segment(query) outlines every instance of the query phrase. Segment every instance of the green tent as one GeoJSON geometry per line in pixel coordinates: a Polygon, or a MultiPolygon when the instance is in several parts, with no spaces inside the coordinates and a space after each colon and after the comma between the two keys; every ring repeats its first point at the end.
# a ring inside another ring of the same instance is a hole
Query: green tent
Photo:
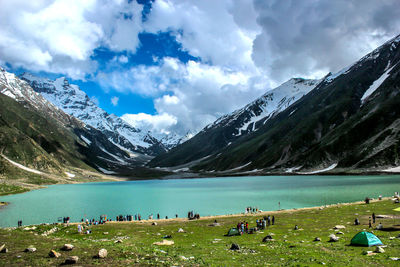
{"type": "Polygon", "coordinates": [[[236,228],[231,228],[226,235],[227,236],[234,236],[241,235],[238,229],[236,228]]]}
{"type": "Polygon", "coordinates": [[[379,238],[372,233],[363,231],[358,233],[352,238],[351,243],[351,245],[360,246],[368,246],[368,247],[372,246],[376,246],[383,245],[383,244],[379,238]]]}

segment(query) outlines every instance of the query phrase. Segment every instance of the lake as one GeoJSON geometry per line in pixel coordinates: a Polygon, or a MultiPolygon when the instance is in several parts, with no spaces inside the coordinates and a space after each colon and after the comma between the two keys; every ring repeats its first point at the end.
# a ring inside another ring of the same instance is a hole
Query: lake
{"type": "Polygon", "coordinates": [[[395,191],[400,191],[400,175],[387,175],[383,176],[269,176],[235,177],[137,181],[56,185],[42,189],[20,194],[0,197],[0,201],[11,202],[8,206],[0,208],[0,227],[16,226],[18,220],[22,220],[24,225],[56,222],[59,217],[70,216],[72,221],[79,221],[83,218],[93,218],[98,219],[100,215],[105,214],[114,220],[117,215],[123,215],[140,213],[143,218],[160,213],[161,217],[167,216],[171,218],[177,214],[181,217],[186,217],[188,211],[192,210],[202,216],[241,213],[249,206],[256,207],[262,210],[290,209],[364,200],[366,196],[376,199],[379,195],[386,196],[392,196],[395,191]]]}

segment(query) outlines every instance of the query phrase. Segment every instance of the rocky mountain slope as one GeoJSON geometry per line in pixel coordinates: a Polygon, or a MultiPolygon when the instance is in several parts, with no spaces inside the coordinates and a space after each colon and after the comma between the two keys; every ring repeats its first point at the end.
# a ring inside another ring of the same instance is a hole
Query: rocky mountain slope
{"type": "Polygon", "coordinates": [[[90,169],[94,168],[105,173],[128,173],[134,167],[142,164],[150,159],[150,157],[134,158],[114,144],[100,131],[67,114],[55,106],[38,93],[33,90],[28,83],[1,68],[0,73],[0,108],[1,112],[0,123],[0,148],[2,154],[22,165],[46,172],[66,175],[63,171],[71,167],[90,169]]]}
{"type": "MultiPolygon", "coordinates": [[[[256,131],[241,136],[228,145],[219,146],[216,150],[214,144],[220,143],[225,144],[229,136],[223,134],[215,135],[209,130],[214,124],[206,128],[200,133],[184,144],[174,149],[169,153],[154,159],[150,164],[154,166],[172,166],[196,160],[203,159],[192,166],[192,170],[201,171],[224,171],[231,170],[237,172],[309,172],[327,171],[336,172],[344,171],[377,170],[399,165],[400,121],[400,43],[400,36],[397,36],[347,68],[335,74],[329,74],[304,96],[279,113],[261,123],[254,123],[256,131]],[[211,143],[212,149],[202,150],[211,143]],[[216,135],[219,140],[212,140],[216,135]]],[[[244,134],[254,129],[249,123],[244,134]]],[[[220,118],[215,124],[219,124],[226,119],[220,118]]]]}
{"type": "Polygon", "coordinates": [[[150,133],[133,127],[115,115],[109,114],[99,107],[76,85],[70,84],[66,78],[59,78],[54,81],[48,79],[40,78],[28,73],[24,73],[19,77],[28,82],[35,91],[39,93],[45,98],[68,114],[76,118],[102,132],[111,142],[135,156],[149,155],[153,156],[166,151],[166,149],[160,141],[153,137],[150,133]]]}

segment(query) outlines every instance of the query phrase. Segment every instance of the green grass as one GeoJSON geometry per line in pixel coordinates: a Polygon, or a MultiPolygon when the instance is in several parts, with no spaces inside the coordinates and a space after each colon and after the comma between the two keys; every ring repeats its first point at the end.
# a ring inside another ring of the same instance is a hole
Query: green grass
{"type": "MultiPolygon", "coordinates": [[[[348,246],[352,237],[358,232],[368,228],[368,217],[372,214],[393,214],[392,208],[399,207],[390,201],[380,201],[369,205],[361,204],[326,208],[322,210],[317,209],[275,213],[276,225],[256,234],[231,237],[224,236],[228,229],[235,226],[239,221],[246,220],[252,227],[258,217],[252,216],[218,218],[221,227],[212,227],[208,226],[214,219],[191,221],[161,221],[154,227],[149,222],[133,223],[113,223],[97,226],[91,226],[92,235],[78,235],[76,225],[65,226],[59,225],[38,226],[37,230],[27,231],[20,229],[0,229],[0,240],[11,250],[6,254],[0,254],[0,266],[21,265],[41,266],[62,264],[68,255],[77,255],[80,259],[77,265],[102,265],[113,266],[140,265],[233,266],[248,266],[285,265],[308,266],[325,264],[329,266],[398,266],[397,262],[390,260],[389,257],[398,257],[400,252],[400,239],[390,239],[391,236],[397,236],[400,232],[374,231],[386,246],[385,253],[367,256],[362,253],[373,248],[348,246]],[[338,224],[346,225],[338,243],[328,243],[328,235],[339,231],[332,228],[338,224]],[[171,246],[157,246],[152,243],[162,240],[164,235],[171,235],[175,244],[171,246]],[[100,248],[107,248],[109,257],[101,260],[93,258],[100,248]],[[59,251],[64,243],[71,243],[76,247],[70,252],[59,251]],[[263,236],[273,232],[275,241],[268,243],[262,243],[263,236]],[[61,252],[62,256],[56,259],[46,256],[51,249],[61,252]],[[43,232],[57,226],[58,231],[48,237],[40,236],[43,232]],[[30,245],[34,245],[38,250],[34,254],[21,252],[30,245]],[[232,243],[237,243],[242,249],[237,252],[228,250],[232,243]],[[352,223],[357,216],[362,224],[356,227],[352,223]],[[320,237],[322,242],[313,242],[314,237],[320,237]],[[294,231],[293,227],[297,224],[302,230],[294,231]],[[178,228],[183,228],[186,233],[177,233],[178,228]],[[124,239],[122,243],[113,243],[120,238],[124,239]],[[181,255],[189,259],[184,260],[181,255]]],[[[393,226],[393,219],[378,219],[377,223],[381,221],[384,226],[393,226]]],[[[400,218],[395,222],[400,224],[400,218]]]]}
{"type": "Polygon", "coordinates": [[[16,194],[25,192],[29,191],[29,189],[14,185],[4,184],[6,183],[0,183],[0,196],[2,196],[12,194],[16,194]]]}

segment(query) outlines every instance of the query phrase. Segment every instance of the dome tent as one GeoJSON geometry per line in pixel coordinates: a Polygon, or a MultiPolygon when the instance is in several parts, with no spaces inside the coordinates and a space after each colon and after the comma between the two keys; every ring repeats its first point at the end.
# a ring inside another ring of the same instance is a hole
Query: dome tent
{"type": "Polygon", "coordinates": [[[349,244],[356,246],[369,246],[367,247],[374,246],[378,246],[383,245],[383,244],[379,238],[372,233],[363,231],[358,233],[351,239],[351,243],[349,244]]]}

